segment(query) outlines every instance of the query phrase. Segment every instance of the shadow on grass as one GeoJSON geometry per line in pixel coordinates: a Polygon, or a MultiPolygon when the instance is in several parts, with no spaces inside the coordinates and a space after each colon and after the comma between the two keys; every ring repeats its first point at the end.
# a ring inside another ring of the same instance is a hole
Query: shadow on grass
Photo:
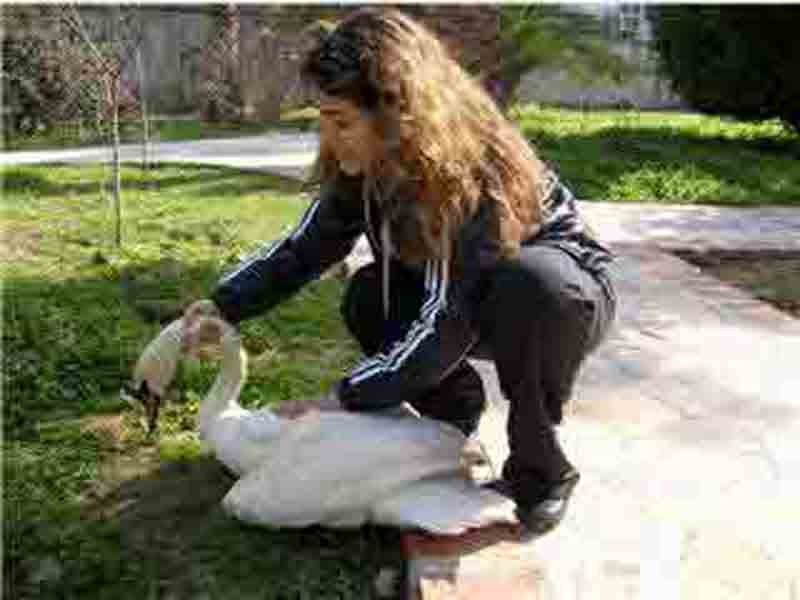
{"type": "MultiPolygon", "coordinates": [[[[153,173],[149,179],[145,169],[137,163],[123,163],[123,170],[138,172],[137,178],[132,180],[123,173],[122,184],[123,193],[134,191],[161,192],[177,187],[200,186],[191,192],[194,196],[213,196],[238,195],[261,191],[278,191],[286,193],[296,193],[301,191],[301,184],[290,178],[261,172],[209,165],[182,163],[152,163],[151,168],[153,173]],[[158,169],[180,169],[180,175],[170,176],[159,176],[158,169]],[[239,182],[245,177],[248,183],[244,186],[239,182]],[[237,185],[230,185],[235,180],[237,185]]],[[[24,166],[6,168],[3,174],[2,189],[7,197],[25,198],[24,192],[33,193],[42,198],[96,193],[102,186],[96,181],[62,183],[54,182],[40,174],[41,164],[32,169],[28,169],[24,166]]],[[[79,169],[80,165],[65,163],[52,163],[48,166],[79,169]]]]}
{"type": "MultiPolygon", "coordinates": [[[[105,278],[100,275],[54,281],[19,275],[7,277],[4,310],[4,371],[7,385],[4,406],[4,594],[16,598],[275,598],[368,599],[372,582],[380,567],[399,564],[396,533],[374,527],[349,533],[320,530],[276,531],[244,526],[224,515],[218,503],[233,484],[216,462],[203,455],[179,462],[167,462],[152,443],[120,437],[110,442],[84,424],[117,422],[134,418],[117,394],[142,349],[157,333],[163,322],[175,317],[190,298],[203,297],[219,274],[215,265],[154,261],[140,263],[105,278]]],[[[309,361],[331,363],[320,355],[322,345],[341,353],[341,328],[328,305],[338,296],[338,285],[326,284],[315,301],[290,302],[273,316],[248,325],[251,338],[269,337],[271,347],[315,345],[309,361]]],[[[258,376],[254,371],[249,393],[267,395],[274,401],[278,390],[293,398],[299,386],[317,384],[317,367],[275,363],[267,376],[280,379],[259,391],[258,376]]],[[[205,372],[184,373],[186,388],[207,389],[215,370],[213,365],[205,372]]],[[[183,431],[194,428],[190,409],[174,406],[182,420],[171,424],[183,431]]]]}
{"type": "Polygon", "coordinates": [[[32,523],[11,522],[4,537],[11,560],[5,562],[4,592],[15,598],[118,598],[167,597],[179,599],[210,598],[248,598],[279,599],[302,598],[359,600],[372,597],[371,584],[382,567],[400,568],[398,532],[384,528],[369,527],[358,530],[334,531],[315,527],[296,530],[277,530],[247,526],[225,515],[219,504],[234,482],[213,458],[205,456],[187,462],[160,462],[150,453],[141,452],[115,458],[105,476],[119,481],[101,492],[101,482],[95,482],[91,500],[77,507],[67,522],[63,517],[32,523]],[[53,537],[53,528],[65,531],[49,544],[42,542],[53,537]]]}
{"type": "Polygon", "coordinates": [[[157,571],[160,592],[169,592],[183,598],[193,598],[204,591],[213,597],[308,598],[349,598],[358,599],[370,597],[370,586],[379,569],[385,565],[399,566],[397,534],[391,531],[373,528],[362,531],[337,532],[314,528],[281,531],[245,526],[226,516],[220,508],[220,502],[234,482],[213,459],[203,459],[197,462],[165,464],[148,477],[125,482],[105,500],[115,507],[126,506],[119,518],[123,547],[131,548],[139,554],[149,554],[157,571]]]}
{"type": "MultiPolygon", "coordinates": [[[[310,118],[299,118],[291,120],[274,122],[214,123],[193,119],[188,120],[174,119],[150,121],[150,135],[151,143],[184,141],[195,141],[247,137],[268,134],[277,131],[311,130],[314,126],[314,120],[310,118]]],[[[34,135],[16,134],[4,131],[3,148],[8,151],[62,150],[98,146],[111,146],[107,137],[96,133],[91,133],[80,138],[76,126],[34,135]]],[[[120,136],[122,145],[143,144],[143,128],[141,122],[121,122],[120,136]]]]}

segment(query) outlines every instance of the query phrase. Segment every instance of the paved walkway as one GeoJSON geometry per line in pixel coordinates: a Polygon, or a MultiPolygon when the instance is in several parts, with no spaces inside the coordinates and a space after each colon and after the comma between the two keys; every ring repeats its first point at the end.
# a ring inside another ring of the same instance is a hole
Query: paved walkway
{"type": "Polygon", "coordinates": [[[590,222],[606,240],[621,244],[636,244],[647,243],[648,247],[660,248],[669,251],[678,249],[705,250],[743,250],[800,251],[800,207],[765,207],[747,208],[681,205],[661,205],[630,203],[584,202],[583,207],[590,222]]]}
{"type": "MultiPolygon", "coordinates": [[[[249,169],[265,170],[293,177],[300,177],[315,157],[318,137],[313,133],[275,133],[266,135],[231,139],[216,139],[181,142],[164,142],[151,144],[151,160],[158,161],[201,163],[249,169]]],[[[111,150],[107,147],[88,147],[74,149],[10,152],[0,152],[0,166],[43,163],[48,162],[79,163],[84,162],[111,162],[111,150]]],[[[121,161],[140,161],[142,156],[142,146],[138,144],[126,144],[121,146],[121,161]]]]}
{"type": "MultiPolygon", "coordinates": [[[[734,209],[599,203],[584,203],[588,217],[619,254],[621,309],[612,337],[587,362],[560,434],[568,453],[583,475],[566,522],[554,533],[530,545],[530,557],[544,565],[548,599],[719,599],[800,600],[800,322],[703,273],[663,250],[677,249],[800,250],[800,209],[734,209]]],[[[159,160],[189,160],[273,170],[286,174],[300,174],[313,156],[314,136],[265,136],[260,138],[161,145],[159,160]]],[[[507,405],[501,398],[491,364],[478,363],[489,387],[493,407],[482,423],[482,434],[498,464],[505,453],[503,427],[507,405]]],[[[2,155],[2,163],[34,160],[17,153],[2,155]]],[[[63,160],[81,160],[95,155],[83,149],[63,160]]]]}

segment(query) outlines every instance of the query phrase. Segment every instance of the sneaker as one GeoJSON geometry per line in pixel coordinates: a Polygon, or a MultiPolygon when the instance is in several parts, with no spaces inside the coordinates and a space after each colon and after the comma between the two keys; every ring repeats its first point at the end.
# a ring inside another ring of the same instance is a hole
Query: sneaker
{"type": "Polygon", "coordinates": [[[516,515],[520,522],[525,527],[525,538],[541,536],[553,530],[563,519],[567,509],[570,498],[580,478],[579,472],[571,468],[555,483],[548,488],[544,485],[544,490],[537,493],[538,501],[521,500],[514,492],[513,483],[503,478],[491,481],[483,486],[516,501],[516,515]]]}
{"type": "Polygon", "coordinates": [[[545,493],[543,499],[529,507],[517,507],[517,513],[520,520],[531,533],[537,536],[543,535],[553,530],[563,519],[568,507],[569,500],[580,478],[579,472],[571,468],[545,493]]]}

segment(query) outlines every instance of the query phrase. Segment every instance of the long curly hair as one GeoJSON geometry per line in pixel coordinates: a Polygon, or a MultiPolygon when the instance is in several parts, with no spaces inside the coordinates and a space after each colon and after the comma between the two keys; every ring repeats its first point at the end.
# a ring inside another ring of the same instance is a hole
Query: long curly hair
{"type": "MultiPolygon", "coordinates": [[[[454,230],[479,209],[481,202],[494,202],[500,245],[507,256],[518,253],[520,242],[539,230],[546,168],[516,127],[506,119],[481,85],[459,66],[436,36],[413,19],[396,10],[371,7],[354,12],[332,29],[308,54],[302,66],[302,75],[325,94],[350,100],[373,116],[382,146],[365,172],[365,186],[374,191],[404,189],[414,199],[419,224],[418,243],[398,247],[400,255],[412,262],[439,255],[454,238],[454,230]]],[[[338,174],[338,163],[322,139],[313,179],[322,182],[338,174]]]]}

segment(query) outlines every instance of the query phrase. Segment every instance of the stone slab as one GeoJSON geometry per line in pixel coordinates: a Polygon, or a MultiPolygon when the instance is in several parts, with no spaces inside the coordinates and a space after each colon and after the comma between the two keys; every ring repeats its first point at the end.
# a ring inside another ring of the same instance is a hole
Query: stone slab
{"type": "MultiPolygon", "coordinates": [[[[670,254],[650,248],[618,244],[619,319],[605,344],[586,361],[559,433],[567,454],[583,474],[566,520],[555,532],[522,546],[514,545],[509,532],[478,532],[443,540],[404,534],[408,596],[428,600],[432,598],[530,597],[557,600],[564,598],[696,598],[797,600],[800,589],[800,464],[800,322],[670,254]]],[[[472,361],[484,379],[490,402],[478,431],[497,474],[508,451],[505,429],[508,405],[502,397],[492,363],[472,361]]]]}
{"type": "Polygon", "coordinates": [[[517,541],[520,532],[514,526],[497,526],[472,531],[460,536],[435,536],[413,533],[404,533],[402,540],[403,550],[406,561],[406,598],[417,600],[437,600],[444,599],[475,600],[495,598],[512,598],[522,600],[539,600],[546,597],[547,586],[545,565],[534,556],[532,548],[517,541]]]}

